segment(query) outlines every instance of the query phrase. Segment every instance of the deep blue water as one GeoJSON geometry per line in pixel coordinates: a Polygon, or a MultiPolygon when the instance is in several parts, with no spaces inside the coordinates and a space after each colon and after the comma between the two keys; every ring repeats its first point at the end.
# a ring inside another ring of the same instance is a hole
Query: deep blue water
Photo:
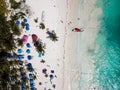
{"type": "Polygon", "coordinates": [[[98,51],[94,53],[93,53],[95,64],[94,62],[95,68],[94,79],[94,83],[97,83],[100,89],[96,89],[99,90],[120,90],[120,0],[97,0],[97,2],[96,6],[102,8],[103,13],[102,14],[99,18],[98,20],[102,23],[101,24],[99,31],[98,36],[96,40],[96,45],[100,46],[99,47],[98,51]]]}

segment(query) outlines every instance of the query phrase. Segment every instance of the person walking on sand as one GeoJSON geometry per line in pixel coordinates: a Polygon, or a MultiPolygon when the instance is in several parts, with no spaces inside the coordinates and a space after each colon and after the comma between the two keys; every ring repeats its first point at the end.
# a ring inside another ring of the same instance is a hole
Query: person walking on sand
{"type": "Polygon", "coordinates": [[[85,31],[81,28],[75,28],[73,29],[72,30],[72,31],[77,32],[81,32],[85,31]]]}

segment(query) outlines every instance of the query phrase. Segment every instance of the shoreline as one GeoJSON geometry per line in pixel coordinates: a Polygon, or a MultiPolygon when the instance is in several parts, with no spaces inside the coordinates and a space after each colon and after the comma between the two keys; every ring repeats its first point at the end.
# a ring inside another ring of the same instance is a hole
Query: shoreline
{"type": "Polygon", "coordinates": [[[92,0],[84,2],[81,0],[82,1],[77,1],[67,0],[70,2],[69,5],[68,15],[68,19],[67,24],[71,19],[72,24],[67,27],[68,31],[67,29],[66,48],[65,46],[66,52],[65,70],[64,72],[66,76],[63,77],[67,78],[64,80],[65,84],[64,90],[90,90],[88,89],[93,88],[91,85],[91,81],[93,78],[94,70],[93,59],[92,61],[91,56],[89,52],[89,51],[95,48],[97,48],[95,45],[95,41],[98,31],[96,27],[98,27],[99,23],[97,20],[98,17],[101,13],[102,12],[101,9],[94,7],[96,0],[92,0]],[[83,28],[86,30],[82,33],[75,33],[71,32],[71,29],[75,27],[83,28]],[[94,26],[92,30],[90,27],[92,26],[94,26]],[[86,70],[87,69],[89,70],[86,70]]]}

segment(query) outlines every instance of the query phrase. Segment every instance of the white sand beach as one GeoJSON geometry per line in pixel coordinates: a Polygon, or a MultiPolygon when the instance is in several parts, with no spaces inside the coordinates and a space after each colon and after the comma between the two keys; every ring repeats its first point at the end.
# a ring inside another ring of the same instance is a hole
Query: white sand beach
{"type": "MultiPolygon", "coordinates": [[[[27,62],[33,63],[32,64],[34,68],[37,73],[37,78],[35,81],[35,87],[39,90],[92,90],[88,88],[90,87],[89,82],[92,78],[93,70],[94,72],[94,67],[87,52],[93,48],[95,47],[94,44],[97,32],[97,27],[99,23],[97,22],[96,17],[97,16],[101,13],[101,10],[94,7],[95,0],[27,0],[27,4],[30,6],[31,12],[32,10],[31,15],[28,19],[28,23],[30,24],[30,30],[23,33],[23,35],[29,35],[35,34],[45,43],[46,43],[45,55],[40,58],[33,45],[31,36],[29,36],[28,42],[32,45],[30,49],[31,51],[30,55],[32,55],[33,59],[27,62]],[[42,30],[37,27],[41,21],[44,21],[45,26],[50,30],[54,30],[59,38],[57,42],[53,42],[50,40],[45,37],[47,37],[46,30],[42,30]],[[46,68],[49,76],[51,74],[50,70],[54,70],[54,74],[52,75],[56,76],[52,81],[52,85],[49,77],[46,78],[42,72],[42,69],[46,68]],[[77,33],[70,31],[75,27],[77,27],[85,29],[86,30],[82,33],[77,33]],[[38,18],[38,23],[35,23],[33,19],[38,18]],[[40,63],[41,59],[43,59],[47,62],[44,63],[40,63]],[[52,86],[54,83],[56,86],[54,89],[52,86]],[[42,14],[43,14],[44,18],[40,19],[42,14]],[[39,82],[43,83],[41,84],[43,85],[39,85],[39,82]],[[83,75],[82,73],[87,73],[87,75],[85,74],[83,75]]],[[[27,60],[27,55],[25,52],[27,48],[24,46],[23,50],[27,60]]]]}

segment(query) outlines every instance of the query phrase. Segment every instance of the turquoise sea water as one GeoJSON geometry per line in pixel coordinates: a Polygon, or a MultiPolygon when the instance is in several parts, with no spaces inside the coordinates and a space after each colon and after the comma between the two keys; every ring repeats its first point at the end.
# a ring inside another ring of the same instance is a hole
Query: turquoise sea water
{"type": "Polygon", "coordinates": [[[96,41],[96,45],[100,46],[99,47],[99,50],[95,53],[93,53],[93,58],[95,62],[94,65],[95,65],[94,82],[92,83],[97,83],[99,87],[100,88],[96,90],[120,90],[120,7],[120,0],[97,0],[97,2],[96,6],[102,8],[103,12],[99,19],[98,19],[101,23],[98,35],[96,41]]]}

